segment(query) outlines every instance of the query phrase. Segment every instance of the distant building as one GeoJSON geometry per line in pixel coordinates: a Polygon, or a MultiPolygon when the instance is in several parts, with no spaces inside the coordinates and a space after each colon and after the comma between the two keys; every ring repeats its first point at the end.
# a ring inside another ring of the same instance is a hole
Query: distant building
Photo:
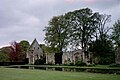
{"type": "Polygon", "coordinates": [[[59,58],[60,61],[62,60],[62,63],[60,63],[60,64],[69,64],[69,63],[72,63],[75,64],[77,61],[84,61],[86,64],[89,64],[90,61],[90,54],[88,58],[85,58],[85,59],[83,57],[84,55],[83,53],[82,50],[79,49],[79,50],[75,50],[75,51],[68,51],[68,52],[63,52],[63,54],[62,54],[62,58],[61,55],[55,56],[60,53],[51,53],[51,54],[46,54],[46,64],[56,64],[57,63],[59,64],[59,62],[58,62],[57,58],[59,58]],[[84,59],[84,60],[83,60],[84,59]]]}
{"type": "Polygon", "coordinates": [[[37,59],[41,59],[44,55],[43,51],[39,45],[39,44],[35,38],[34,40],[28,49],[26,54],[28,55],[26,56],[28,59],[29,64],[34,64],[37,59]]]}
{"type": "Polygon", "coordinates": [[[82,50],[79,49],[79,50],[72,51],[64,53],[63,52],[62,60],[62,64],[65,64],[74,63],[74,64],[78,61],[83,61],[83,54],[82,50]]]}
{"type": "Polygon", "coordinates": [[[65,64],[74,63],[74,64],[78,61],[82,61],[86,63],[89,63],[89,59],[90,61],[89,56],[87,59],[85,56],[82,50],[78,49],[80,50],[70,51],[70,52],[56,53],[44,53],[42,49],[36,39],[34,39],[34,40],[28,49],[26,54],[27,54],[26,58],[28,58],[29,65],[30,64],[34,64],[37,59],[44,59],[42,58],[46,59],[45,62],[46,60],[46,64],[65,64]]]}

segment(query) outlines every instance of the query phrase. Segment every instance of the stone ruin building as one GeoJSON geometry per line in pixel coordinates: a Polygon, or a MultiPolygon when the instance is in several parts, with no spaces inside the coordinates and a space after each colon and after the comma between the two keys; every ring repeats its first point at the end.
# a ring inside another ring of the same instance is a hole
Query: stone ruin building
{"type": "Polygon", "coordinates": [[[37,59],[41,59],[44,55],[43,51],[40,47],[39,44],[35,38],[34,40],[28,49],[26,54],[26,58],[28,58],[29,65],[30,64],[34,64],[37,59]]]}
{"type": "Polygon", "coordinates": [[[36,39],[32,42],[32,43],[28,49],[26,54],[28,54],[26,56],[28,59],[29,64],[34,64],[37,59],[40,59],[45,56],[46,58],[46,64],[65,64],[74,63],[74,64],[78,61],[83,61],[87,63],[87,61],[91,60],[87,58],[85,59],[84,60],[84,55],[82,51],[82,50],[79,49],[79,50],[72,51],[68,52],[64,52],[60,54],[61,53],[50,53],[48,54],[43,52],[43,51],[36,39]]]}
{"type": "Polygon", "coordinates": [[[62,64],[65,64],[74,63],[74,64],[78,61],[83,61],[83,57],[82,50],[79,49],[79,50],[67,52],[65,53],[63,53],[62,60],[62,64]]]}

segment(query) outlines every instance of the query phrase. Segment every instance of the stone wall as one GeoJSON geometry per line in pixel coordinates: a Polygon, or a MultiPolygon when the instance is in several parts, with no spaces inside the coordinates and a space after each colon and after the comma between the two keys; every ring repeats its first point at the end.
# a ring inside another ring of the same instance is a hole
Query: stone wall
{"type": "Polygon", "coordinates": [[[46,64],[65,64],[74,63],[74,64],[78,61],[86,61],[86,62],[88,61],[84,59],[84,55],[82,51],[83,50],[78,49],[80,50],[78,50],[67,52],[64,53],[59,55],[59,53],[54,54],[56,53],[43,53],[43,51],[41,47],[40,48],[39,44],[36,39],[35,39],[30,46],[26,54],[27,54],[26,57],[27,58],[29,59],[29,64],[34,64],[37,59],[40,59],[44,57],[45,55],[46,57],[46,64]]]}
{"type": "Polygon", "coordinates": [[[77,51],[72,51],[64,53],[63,52],[62,60],[62,64],[65,64],[74,63],[74,64],[78,61],[82,61],[83,59],[83,54],[81,50],[75,50],[77,51]]]}
{"type": "Polygon", "coordinates": [[[63,53],[62,60],[62,64],[66,64],[73,63],[73,54],[70,52],[65,52],[67,53],[63,53]]]}
{"type": "Polygon", "coordinates": [[[120,46],[117,50],[116,57],[115,61],[116,59],[116,64],[120,64],[120,46]]]}
{"type": "Polygon", "coordinates": [[[55,64],[55,53],[49,53],[47,54],[46,55],[46,64],[55,64]]]}

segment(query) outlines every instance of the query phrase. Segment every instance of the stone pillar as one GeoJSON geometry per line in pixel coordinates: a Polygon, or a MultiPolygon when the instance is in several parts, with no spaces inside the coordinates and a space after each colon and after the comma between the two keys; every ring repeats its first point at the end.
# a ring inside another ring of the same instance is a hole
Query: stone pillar
{"type": "Polygon", "coordinates": [[[84,63],[85,62],[86,62],[85,58],[85,54],[84,51],[82,51],[83,55],[82,57],[84,58],[82,59],[84,63]]]}
{"type": "Polygon", "coordinates": [[[33,60],[32,64],[36,63],[35,62],[35,56],[33,52],[33,60]]]}
{"type": "Polygon", "coordinates": [[[48,54],[46,52],[46,64],[48,64],[48,54]]]}
{"type": "Polygon", "coordinates": [[[120,64],[120,47],[117,49],[116,56],[115,60],[116,64],[120,64]]]}

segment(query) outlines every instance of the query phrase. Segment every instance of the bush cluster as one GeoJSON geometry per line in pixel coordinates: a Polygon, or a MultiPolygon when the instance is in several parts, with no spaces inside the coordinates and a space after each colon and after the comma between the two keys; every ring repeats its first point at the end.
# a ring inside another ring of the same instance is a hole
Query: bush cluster
{"type": "Polygon", "coordinates": [[[74,64],[77,66],[87,66],[87,64],[81,61],[78,61],[74,64]]]}
{"type": "Polygon", "coordinates": [[[110,64],[109,67],[120,67],[120,64],[112,63],[114,64],[110,64]]]}
{"type": "Polygon", "coordinates": [[[34,64],[35,65],[43,65],[44,64],[44,60],[40,59],[37,59],[34,64]]]}

